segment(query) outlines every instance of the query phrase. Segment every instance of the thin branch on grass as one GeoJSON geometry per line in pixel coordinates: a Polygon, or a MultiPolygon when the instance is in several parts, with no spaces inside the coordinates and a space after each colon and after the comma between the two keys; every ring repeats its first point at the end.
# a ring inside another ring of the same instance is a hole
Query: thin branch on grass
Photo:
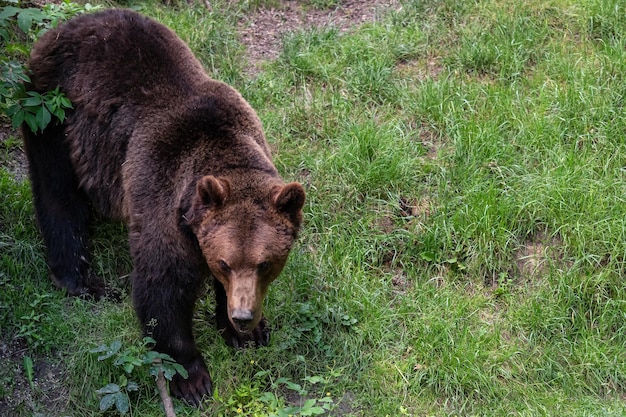
{"type": "MultiPolygon", "coordinates": [[[[164,375],[162,371],[157,374],[156,382],[161,399],[163,404],[166,417],[177,417],[174,409],[173,402],[169,393],[167,383],[164,375]]],[[[161,359],[157,359],[154,363],[161,363],[161,359]]]]}
{"type": "Polygon", "coordinates": [[[159,372],[156,380],[161,399],[163,403],[166,417],[176,417],[176,415],[171,397],[169,394],[166,381],[163,372],[159,372]]]}

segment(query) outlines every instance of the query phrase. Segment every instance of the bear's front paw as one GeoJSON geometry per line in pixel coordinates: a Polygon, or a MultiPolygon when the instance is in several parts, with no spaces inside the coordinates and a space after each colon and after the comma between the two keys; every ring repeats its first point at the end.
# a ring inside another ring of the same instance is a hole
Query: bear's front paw
{"type": "Polygon", "coordinates": [[[202,358],[196,358],[190,365],[184,366],[188,372],[187,380],[178,374],[175,374],[170,384],[170,392],[175,397],[181,399],[194,406],[199,407],[204,396],[210,396],[212,393],[212,383],[210,375],[202,358]]]}
{"type": "Polygon", "coordinates": [[[268,321],[263,317],[255,328],[251,331],[247,333],[238,333],[228,321],[226,326],[219,329],[222,336],[225,340],[227,344],[237,349],[241,348],[245,348],[251,345],[258,346],[265,346],[269,344],[271,331],[268,321]]]}

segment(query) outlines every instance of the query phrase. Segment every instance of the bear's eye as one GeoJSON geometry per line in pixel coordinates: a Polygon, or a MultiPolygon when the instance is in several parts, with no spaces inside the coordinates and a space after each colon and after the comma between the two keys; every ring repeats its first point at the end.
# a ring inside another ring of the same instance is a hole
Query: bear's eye
{"type": "Polygon", "coordinates": [[[222,271],[227,273],[231,271],[231,269],[229,265],[223,260],[220,260],[219,263],[219,265],[222,270],[222,271]]]}
{"type": "Polygon", "coordinates": [[[269,262],[265,261],[263,262],[262,262],[258,265],[258,269],[261,273],[262,272],[268,269],[270,265],[269,262]]]}

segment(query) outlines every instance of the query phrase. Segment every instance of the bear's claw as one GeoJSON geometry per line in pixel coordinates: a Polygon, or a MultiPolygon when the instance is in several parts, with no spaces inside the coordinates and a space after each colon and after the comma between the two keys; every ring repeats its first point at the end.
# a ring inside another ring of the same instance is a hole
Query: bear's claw
{"type": "Polygon", "coordinates": [[[266,318],[263,317],[257,326],[251,332],[243,334],[236,331],[232,325],[228,322],[226,328],[220,329],[220,331],[227,344],[237,349],[243,349],[252,346],[267,346],[270,341],[271,329],[266,318]]]}
{"type": "Polygon", "coordinates": [[[196,360],[192,365],[186,368],[188,372],[187,380],[178,374],[174,376],[170,384],[170,392],[175,397],[183,400],[189,404],[199,408],[204,397],[212,395],[212,383],[210,375],[202,359],[198,361],[196,360]]]}

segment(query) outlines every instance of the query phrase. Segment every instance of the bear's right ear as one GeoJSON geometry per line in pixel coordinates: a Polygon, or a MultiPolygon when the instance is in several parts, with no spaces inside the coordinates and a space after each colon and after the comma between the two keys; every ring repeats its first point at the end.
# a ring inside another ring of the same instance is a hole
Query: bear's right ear
{"type": "Polygon", "coordinates": [[[192,207],[193,212],[196,213],[201,209],[210,210],[215,209],[223,206],[229,194],[230,190],[228,181],[224,179],[219,179],[209,175],[201,178],[196,185],[196,192],[193,200],[192,207]]]}

